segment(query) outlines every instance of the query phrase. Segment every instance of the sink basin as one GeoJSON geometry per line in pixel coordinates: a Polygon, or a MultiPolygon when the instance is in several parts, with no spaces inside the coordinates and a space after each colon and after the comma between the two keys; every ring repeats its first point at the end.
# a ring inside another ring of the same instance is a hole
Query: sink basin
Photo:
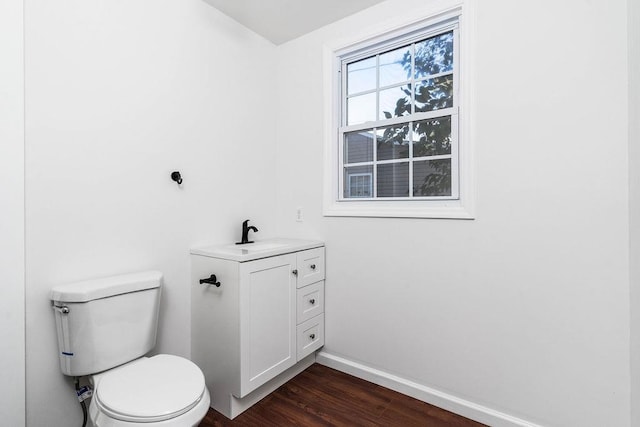
{"type": "Polygon", "coordinates": [[[234,245],[233,249],[237,249],[249,251],[253,252],[260,251],[270,250],[280,248],[287,246],[287,244],[283,243],[261,242],[257,242],[255,243],[251,243],[240,245],[234,245]]]}
{"type": "Polygon", "coordinates": [[[228,244],[217,246],[211,246],[191,249],[191,254],[242,262],[249,261],[313,248],[322,246],[325,244],[319,241],[277,238],[242,245],[228,244]]]}

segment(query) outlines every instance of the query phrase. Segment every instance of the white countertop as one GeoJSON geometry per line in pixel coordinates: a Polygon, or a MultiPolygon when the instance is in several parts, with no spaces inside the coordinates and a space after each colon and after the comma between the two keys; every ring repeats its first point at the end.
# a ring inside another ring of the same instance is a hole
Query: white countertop
{"type": "Polygon", "coordinates": [[[240,262],[244,262],[258,259],[290,253],[324,246],[324,242],[313,240],[292,239],[286,238],[275,238],[256,241],[248,244],[240,245],[233,243],[221,245],[215,245],[196,248],[192,248],[190,252],[193,255],[199,255],[213,258],[217,258],[240,262]]]}

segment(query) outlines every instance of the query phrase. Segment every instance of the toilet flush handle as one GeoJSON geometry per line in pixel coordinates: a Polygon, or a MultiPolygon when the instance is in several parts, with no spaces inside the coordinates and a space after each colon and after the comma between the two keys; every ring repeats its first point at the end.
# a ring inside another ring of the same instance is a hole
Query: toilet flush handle
{"type": "Polygon", "coordinates": [[[71,311],[70,310],[67,306],[53,306],[54,310],[55,310],[62,314],[67,314],[71,311]]]}

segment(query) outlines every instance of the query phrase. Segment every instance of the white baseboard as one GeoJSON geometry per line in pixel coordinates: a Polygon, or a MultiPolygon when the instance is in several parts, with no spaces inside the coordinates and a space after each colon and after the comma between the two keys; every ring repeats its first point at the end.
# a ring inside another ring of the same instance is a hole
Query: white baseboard
{"type": "Polygon", "coordinates": [[[441,408],[493,427],[542,427],[539,425],[498,411],[457,397],[388,373],[320,350],[316,355],[316,362],[329,367],[396,391],[441,408]]]}

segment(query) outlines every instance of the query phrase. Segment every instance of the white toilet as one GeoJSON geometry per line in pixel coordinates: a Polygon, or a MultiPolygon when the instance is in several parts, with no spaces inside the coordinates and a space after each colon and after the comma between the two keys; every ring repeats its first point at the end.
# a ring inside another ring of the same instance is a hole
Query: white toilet
{"type": "Polygon", "coordinates": [[[61,370],[66,375],[76,377],[89,375],[94,390],[89,409],[89,418],[95,427],[130,427],[134,426],[157,427],[174,427],[197,426],[209,410],[210,398],[202,372],[194,363],[184,358],[166,354],[144,357],[155,345],[162,276],[161,272],[150,271],[56,286],[51,293],[56,322],[61,370]]]}

